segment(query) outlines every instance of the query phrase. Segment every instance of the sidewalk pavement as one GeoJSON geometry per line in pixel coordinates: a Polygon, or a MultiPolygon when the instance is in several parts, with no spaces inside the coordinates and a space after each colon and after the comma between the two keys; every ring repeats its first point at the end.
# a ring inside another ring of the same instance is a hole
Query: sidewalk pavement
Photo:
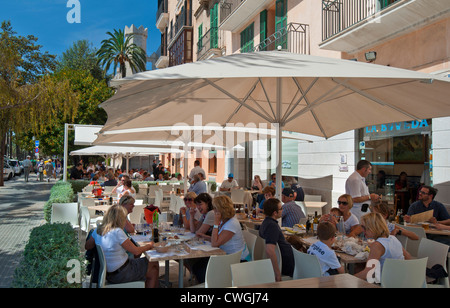
{"type": "Polygon", "coordinates": [[[28,182],[24,182],[24,176],[17,176],[10,180],[5,182],[4,186],[0,188],[0,288],[7,288],[11,287],[14,275],[15,268],[19,265],[23,255],[24,249],[28,241],[31,229],[45,223],[43,208],[50,195],[50,189],[56,181],[52,179],[50,183],[46,181],[42,182],[36,181],[36,175],[32,173],[28,182]]]}

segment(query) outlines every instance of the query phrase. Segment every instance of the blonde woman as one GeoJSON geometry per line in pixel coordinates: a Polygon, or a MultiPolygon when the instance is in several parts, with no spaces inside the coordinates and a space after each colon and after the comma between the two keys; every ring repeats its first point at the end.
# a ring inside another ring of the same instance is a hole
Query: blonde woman
{"type": "Polygon", "coordinates": [[[235,209],[232,201],[228,196],[222,195],[214,198],[212,202],[214,213],[214,224],[211,239],[211,243],[212,247],[218,247],[225,251],[228,255],[242,250],[241,260],[245,260],[249,254],[248,250],[246,248],[245,242],[240,224],[235,215],[235,209]]]}
{"type": "Polygon", "coordinates": [[[134,245],[124,232],[128,213],[124,206],[116,205],[110,208],[104,216],[102,224],[93,232],[91,237],[86,241],[85,247],[87,250],[95,248],[96,243],[101,246],[105,255],[107,275],[106,278],[110,283],[121,283],[145,280],[145,286],[148,288],[158,287],[159,266],[158,262],[149,262],[144,256],[143,258],[129,259],[127,251],[134,255],[140,255],[144,252],[153,248],[154,244],[153,241],[144,246],[138,247],[134,245]]]}
{"type": "Polygon", "coordinates": [[[353,206],[353,200],[350,194],[344,194],[339,197],[337,202],[340,209],[343,215],[345,232],[347,236],[351,237],[355,237],[362,233],[363,231],[361,227],[357,217],[350,211],[353,206]]]}
{"type": "MultiPolygon", "coordinates": [[[[389,229],[383,216],[378,213],[370,213],[361,217],[361,227],[363,228],[366,238],[375,241],[370,246],[370,252],[368,257],[368,261],[375,260],[379,261],[379,265],[376,261],[375,263],[378,267],[379,273],[381,273],[385,259],[398,259],[402,260],[411,258],[408,252],[403,249],[402,245],[395,236],[390,235],[389,229]]],[[[366,279],[369,271],[373,269],[374,262],[368,262],[365,269],[355,275],[356,276],[362,279],[366,279]]]]}

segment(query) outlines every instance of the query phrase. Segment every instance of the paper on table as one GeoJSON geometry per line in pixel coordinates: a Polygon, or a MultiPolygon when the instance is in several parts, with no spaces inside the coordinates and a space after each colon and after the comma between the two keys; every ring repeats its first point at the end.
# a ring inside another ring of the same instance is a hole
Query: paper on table
{"type": "Polygon", "coordinates": [[[410,223],[414,223],[423,222],[429,221],[433,216],[433,210],[428,210],[430,211],[422,212],[424,213],[415,214],[410,217],[410,223]]]}
{"type": "Polygon", "coordinates": [[[148,250],[147,252],[151,257],[156,258],[161,258],[165,257],[178,256],[186,255],[189,253],[187,252],[180,252],[169,250],[168,252],[164,253],[160,253],[155,250],[148,250]]]}
{"type": "Polygon", "coordinates": [[[195,245],[191,243],[186,243],[186,244],[191,250],[195,250],[210,251],[218,249],[217,247],[213,247],[209,244],[210,245],[206,244],[195,245]]]}

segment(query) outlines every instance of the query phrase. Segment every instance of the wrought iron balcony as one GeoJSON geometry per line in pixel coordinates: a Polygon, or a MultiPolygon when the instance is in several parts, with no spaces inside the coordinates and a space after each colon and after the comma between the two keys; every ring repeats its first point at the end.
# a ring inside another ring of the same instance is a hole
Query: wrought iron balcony
{"type": "Polygon", "coordinates": [[[346,52],[352,54],[372,47],[383,43],[401,35],[407,34],[420,29],[450,15],[450,1],[410,0],[322,0],[322,42],[319,46],[324,49],[346,52]]]}
{"type": "Polygon", "coordinates": [[[310,46],[309,25],[305,24],[297,23],[289,23],[286,27],[281,29],[270,36],[258,45],[254,47],[252,51],[269,51],[278,49],[285,50],[293,53],[304,54],[310,54],[310,46]]]}
{"type": "Polygon", "coordinates": [[[205,58],[209,58],[211,56],[217,56],[221,54],[219,43],[220,36],[218,27],[212,27],[201,37],[197,43],[197,57],[199,61],[205,58]]]}

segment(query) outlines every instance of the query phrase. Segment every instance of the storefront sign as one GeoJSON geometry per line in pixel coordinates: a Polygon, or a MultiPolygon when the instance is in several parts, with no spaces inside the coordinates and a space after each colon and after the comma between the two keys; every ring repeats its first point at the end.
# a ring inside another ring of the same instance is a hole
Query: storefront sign
{"type": "Polygon", "coordinates": [[[423,120],[417,121],[415,120],[413,121],[398,122],[394,123],[369,126],[368,125],[365,129],[365,133],[368,134],[375,134],[385,132],[397,132],[408,131],[408,130],[424,128],[429,126],[427,120],[423,120]]]}

